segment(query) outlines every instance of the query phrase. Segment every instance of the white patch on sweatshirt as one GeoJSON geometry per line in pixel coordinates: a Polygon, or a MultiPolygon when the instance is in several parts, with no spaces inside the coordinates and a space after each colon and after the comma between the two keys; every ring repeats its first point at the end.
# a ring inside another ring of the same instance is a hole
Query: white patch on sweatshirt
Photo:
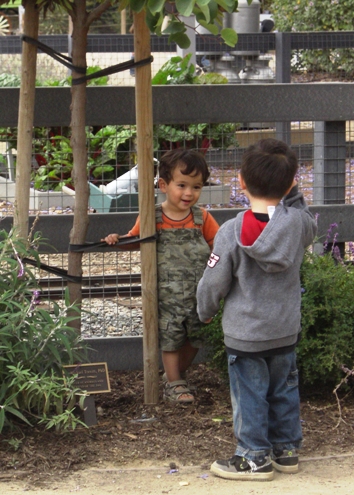
{"type": "Polygon", "coordinates": [[[267,208],[269,219],[271,219],[273,215],[275,210],[275,206],[267,206],[267,208]]]}
{"type": "Polygon", "coordinates": [[[220,259],[221,258],[217,255],[213,253],[212,252],[209,258],[208,263],[207,262],[208,267],[213,268],[214,268],[220,259]]]}

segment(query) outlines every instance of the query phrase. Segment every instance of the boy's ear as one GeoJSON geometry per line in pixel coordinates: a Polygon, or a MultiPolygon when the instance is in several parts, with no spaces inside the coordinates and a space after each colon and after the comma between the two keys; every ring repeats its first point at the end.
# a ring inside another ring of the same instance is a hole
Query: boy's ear
{"type": "Polygon", "coordinates": [[[160,178],[159,178],[158,182],[158,186],[161,191],[161,192],[166,193],[166,187],[167,185],[164,179],[160,178]]]}
{"type": "Polygon", "coordinates": [[[246,189],[246,185],[240,172],[238,175],[238,177],[240,184],[242,190],[245,190],[246,189]]]}

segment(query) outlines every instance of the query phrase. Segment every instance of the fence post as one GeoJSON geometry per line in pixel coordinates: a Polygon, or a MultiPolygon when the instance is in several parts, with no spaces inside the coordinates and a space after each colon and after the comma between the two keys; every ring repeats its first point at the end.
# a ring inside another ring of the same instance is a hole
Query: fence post
{"type": "MultiPolygon", "coordinates": [[[[275,33],[276,61],[276,83],[291,83],[291,33],[280,33],[275,33]]],[[[290,145],[291,143],[291,122],[275,122],[276,130],[276,137],[290,145]]]]}
{"type": "MultiPolygon", "coordinates": [[[[345,204],[345,198],[346,150],[346,121],[332,121],[330,122],[315,122],[314,129],[314,172],[313,195],[313,205],[328,204],[345,204]]],[[[345,243],[336,243],[344,256],[345,247],[345,243]]],[[[328,250],[333,244],[329,243],[328,250]]]]}

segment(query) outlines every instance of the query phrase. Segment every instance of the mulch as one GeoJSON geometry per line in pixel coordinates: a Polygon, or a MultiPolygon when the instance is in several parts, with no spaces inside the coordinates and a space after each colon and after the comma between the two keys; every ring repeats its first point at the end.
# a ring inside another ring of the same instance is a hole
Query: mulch
{"type": "MultiPolygon", "coordinates": [[[[144,462],[163,462],[167,465],[199,465],[206,468],[217,458],[227,458],[234,453],[235,445],[228,383],[221,375],[204,364],[194,365],[189,379],[198,389],[194,405],[173,405],[162,401],[162,383],[159,404],[149,406],[144,404],[144,372],[110,372],[111,393],[94,395],[97,414],[97,424],[89,428],[79,427],[73,431],[61,433],[37,427],[28,427],[19,424],[16,431],[3,433],[0,442],[0,481],[21,477],[38,484],[49,476],[56,476],[90,467],[138,465],[144,462]]],[[[332,391],[303,390],[301,403],[304,444],[301,454],[307,457],[315,457],[354,452],[354,393],[350,390],[340,402],[340,409],[332,391]]]]}

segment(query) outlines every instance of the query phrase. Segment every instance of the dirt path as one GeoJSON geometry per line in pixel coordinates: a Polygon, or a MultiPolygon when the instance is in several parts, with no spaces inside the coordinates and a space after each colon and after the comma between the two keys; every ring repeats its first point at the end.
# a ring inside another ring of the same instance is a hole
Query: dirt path
{"type": "Polygon", "coordinates": [[[167,494],[200,495],[229,495],[233,493],[249,495],[331,495],[336,492],[342,495],[352,495],[354,491],[354,472],[353,467],[354,453],[325,457],[301,458],[299,474],[293,475],[287,475],[277,472],[273,481],[267,482],[243,482],[223,480],[210,474],[207,467],[193,466],[180,468],[177,473],[169,474],[169,465],[132,465],[119,469],[115,467],[100,467],[80,471],[70,476],[64,475],[58,478],[57,474],[42,483],[40,487],[33,485],[28,480],[8,481],[1,480],[0,487],[1,495],[7,495],[27,492],[43,495],[67,495],[71,493],[78,493],[84,495],[105,495],[113,493],[121,493],[125,495],[167,494]]]}

